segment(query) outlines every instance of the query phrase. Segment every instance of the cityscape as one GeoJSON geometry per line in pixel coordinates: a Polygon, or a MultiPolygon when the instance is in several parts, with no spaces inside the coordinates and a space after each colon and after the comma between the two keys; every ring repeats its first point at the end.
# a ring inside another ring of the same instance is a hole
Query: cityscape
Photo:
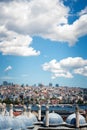
{"type": "Polygon", "coordinates": [[[21,85],[10,83],[6,81],[5,82],[4,80],[2,85],[0,85],[0,101],[5,103],[12,104],[10,103],[19,104],[34,104],[32,105],[37,104],[43,105],[49,103],[50,105],[67,104],[76,104],[76,103],[81,105],[83,104],[87,104],[87,88],[71,87],[63,86],[59,86],[59,84],[55,84],[55,86],[52,85],[52,83],[49,83],[48,86],[46,86],[40,83],[39,85],[38,83],[38,86],[35,85],[31,86],[27,85],[29,84],[23,85],[23,84],[21,85]]]}
{"type": "Polygon", "coordinates": [[[87,0],[0,0],[0,130],[87,130],[87,0]]]}

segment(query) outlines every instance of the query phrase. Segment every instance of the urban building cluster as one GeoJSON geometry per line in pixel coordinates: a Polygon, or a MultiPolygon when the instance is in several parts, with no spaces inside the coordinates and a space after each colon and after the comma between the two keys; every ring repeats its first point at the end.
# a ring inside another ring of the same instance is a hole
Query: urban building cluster
{"type": "Polygon", "coordinates": [[[63,86],[59,86],[58,84],[54,87],[51,83],[47,86],[40,84],[38,86],[34,85],[35,86],[24,85],[20,85],[6,82],[5,80],[1,86],[0,84],[0,102],[4,102],[8,104],[12,103],[17,104],[46,104],[48,103],[53,105],[54,104],[72,104],[76,103],[81,104],[86,104],[87,102],[87,88],[71,87],[63,86]]]}

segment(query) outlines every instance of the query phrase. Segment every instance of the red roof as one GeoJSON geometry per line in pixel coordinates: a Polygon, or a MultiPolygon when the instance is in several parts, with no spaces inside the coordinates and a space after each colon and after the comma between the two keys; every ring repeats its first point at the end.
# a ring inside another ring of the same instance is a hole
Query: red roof
{"type": "Polygon", "coordinates": [[[22,112],[18,111],[14,112],[13,113],[14,116],[18,116],[22,114],[22,112]]]}

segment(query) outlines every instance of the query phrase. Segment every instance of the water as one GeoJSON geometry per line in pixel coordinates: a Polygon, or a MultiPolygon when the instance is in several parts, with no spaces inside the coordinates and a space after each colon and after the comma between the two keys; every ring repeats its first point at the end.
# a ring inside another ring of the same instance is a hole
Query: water
{"type": "MultiPolygon", "coordinates": [[[[49,105],[49,110],[52,111],[61,111],[59,110],[64,111],[75,111],[75,105],[49,105]]],[[[38,106],[36,105],[31,105],[31,110],[36,111],[38,111],[38,106]]],[[[81,105],[80,104],[79,109],[83,110],[87,110],[87,105],[81,105]]],[[[41,108],[42,111],[45,111],[46,110],[46,106],[44,105],[42,105],[41,108]]],[[[23,109],[23,107],[16,107],[18,109],[24,110],[23,109]]],[[[14,108],[15,110],[15,106],[14,108]]],[[[9,109],[9,108],[8,107],[8,109],[9,109]]]]}
{"type": "MultiPolygon", "coordinates": [[[[50,105],[49,108],[50,111],[59,111],[57,110],[66,111],[75,111],[75,105],[50,105]]],[[[81,105],[80,104],[79,109],[83,110],[87,110],[87,105],[81,105]]],[[[38,110],[38,106],[34,105],[33,104],[31,108],[33,111],[37,111],[38,110]]],[[[46,106],[44,105],[42,105],[41,108],[42,111],[45,111],[46,110],[46,106]]]]}

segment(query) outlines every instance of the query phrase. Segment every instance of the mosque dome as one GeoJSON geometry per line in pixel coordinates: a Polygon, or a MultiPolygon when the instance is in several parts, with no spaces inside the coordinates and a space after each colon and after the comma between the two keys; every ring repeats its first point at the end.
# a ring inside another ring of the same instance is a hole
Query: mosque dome
{"type": "Polygon", "coordinates": [[[9,116],[4,116],[0,115],[0,130],[11,130],[9,129],[15,130],[19,130],[27,128],[26,127],[25,122],[22,120],[16,119],[18,118],[13,118],[9,116]]]}
{"type": "Polygon", "coordinates": [[[13,118],[9,116],[4,116],[0,115],[0,130],[11,130],[9,129],[16,130],[21,130],[22,127],[24,130],[25,126],[24,123],[21,121],[15,119],[17,118],[13,118]]]}
{"type": "Polygon", "coordinates": [[[8,130],[9,129],[10,130],[11,128],[12,121],[10,117],[8,116],[4,116],[0,115],[0,130],[8,130]]]}
{"type": "Polygon", "coordinates": [[[12,125],[11,126],[12,130],[19,130],[27,128],[26,127],[23,121],[16,118],[13,118],[12,125]]]}
{"type": "MultiPolygon", "coordinates": [[[[72,125],[76,125],[76,114],[75,113],[71,114],[71,115],[67,117],[66,122],[68,124],[72,125]]],[[[79,124],[82,125],[86,124],[85,118],[81,115],[79,115],[79,124]]]]}
{"type": "Polygon", "coordinates": [[[37,122],[38,122],[36,116],[32,113],[29,114],[29,119],[32,120],[33,124],[37,122]]]}
{"type": "MultiPolygon", "coordinates": [[[[50,113],[48,114],[49,120],[49,126],[56,126],[63,123],[63,121],[62,117],[58,114],[53,112],[54,113],[50,113]]],[[[46,121],[46,116],[43,121],[45,125],[46,121]]]]}
{"type": "Polygon", "coordinates": [[[34,126],[33,125],[33,121],[29,118],[28,117],[23,115],[20,115],[16,117],[16,120],[19,120],[19,122],[23,122],[26,128],[33,128],[34,126]]]}

